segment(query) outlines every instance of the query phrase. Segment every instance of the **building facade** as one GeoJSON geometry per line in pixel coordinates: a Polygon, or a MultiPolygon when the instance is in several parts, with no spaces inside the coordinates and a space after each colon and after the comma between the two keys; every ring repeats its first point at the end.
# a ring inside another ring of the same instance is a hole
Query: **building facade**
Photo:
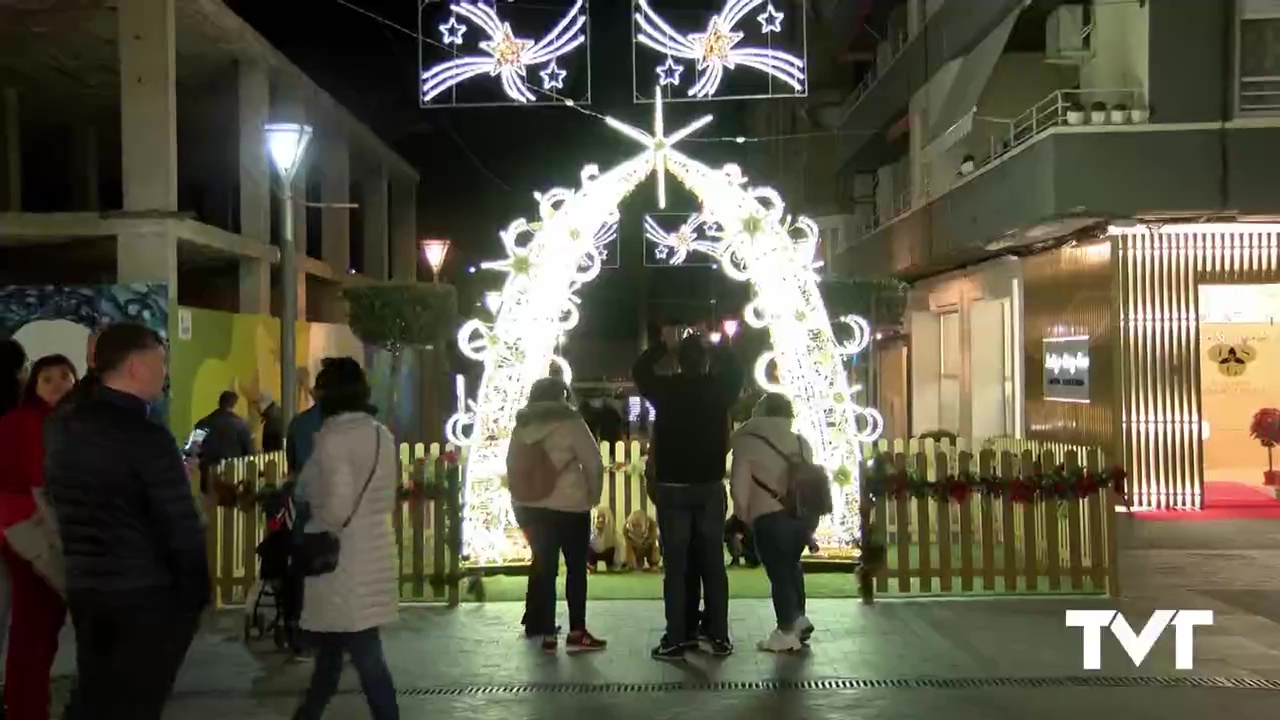
{"type": "Polygon", "coordinates": [[[1249,419],[1273,391],[1262,365],[1269,356],[1271,306],[1280,277],[1275,218],[1280,215],[1280,71],[1280,4],[1266,0],[922,1],[889,2],[877,57],[864,62],[858,86],[846,96],[833,127],[845,149],[834,184],[843,237],[831,262],[839,274],[896,276],[912,283],[907,367],[911,433],[942,429],[978,439],[1008,435],[1102,446],[1131,471],[1131,499],[1141,507],[1201,507],[1206,479],[1261,483],[1268,458],[1248,437],[1249,419]],[[1247,318],[1231,310],[1233,300],[1253,309],[1247,318]]]}
{"type": "Polygon", "coordinates": [[[344,321],[338,290],[353,274],[375,279],[416,279],[417,172],[219,0],[80,0],[67,3],[12,4],[0,10],[0,87],[3,109],[0,139],[0,284],[155,283],[167,286],[171,302],[234,312],[279,315],[282,282],[298,283],[299,318],[325,322],[344,321]],[[279,277],[279,193],[262,130],[266,122],[303,122],[315,127],[315,140],[294,182],[296,241],[302,259],[296,279],[279,277]]]}

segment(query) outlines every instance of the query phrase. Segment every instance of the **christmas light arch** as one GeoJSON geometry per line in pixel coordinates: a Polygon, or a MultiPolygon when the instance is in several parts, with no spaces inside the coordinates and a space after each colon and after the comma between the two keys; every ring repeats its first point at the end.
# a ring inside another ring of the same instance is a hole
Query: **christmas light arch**
{"type": "Polygon", "coordinates": [[[780,195],[768,188],[749,186],[737,165],[714,170],[673,149],[674,145],[712,120],[708,115],[670,135],[665,132],[662,101],[658,95],[652,135],[609,117],[608,125],[645,146],[644,152],[603,173],[594,165],[584,168],[577,190],[559,188],[535,195],[539,203],[538,221],[515,220],[501,234],[508,258],[486,266],[508,272],[492,324],[472,319],[459,328],[458,343],[462,353],[485,364],[476,400],[464,400],[445,428],[451,442],[468,447],[463,533],[466,555],[479,564],[508,560],[513,545],[522,543],[503,484],[506,448],[518,409],[526,402],[530,386],[554,365],[571,381],[569,364],[555,353],[558,338],[575,326],[579,317],[577,290],[600,274],[601,262],[596,240],[616,227],[619,203],[651,173],[657,173],[660,206],[665,204],[665,176],[668,172],[700,199],[708,241],[696,249],[714,255],[728,276],[752,284],[755,298],[746,308],[744,321],[756,328],[768,328],[773,348],[755,363],[756,380],[764,389],[788,394],[797,410],[796,429],[813,445],[816,460],[849,480],[835,485],[837,511],[823,523],[817,540],[825,546],[846,547],[856,543],[860,530],[857,508],[861,444],[878,438],[884,422],[875,410],[858,405],[841,360],[868,348],[870,329],[859,317],[838,318],[853,332],[850,341],[837,342],[819,292],[816,272],[817,226],[807,218],[787,215],[780,195]]]}

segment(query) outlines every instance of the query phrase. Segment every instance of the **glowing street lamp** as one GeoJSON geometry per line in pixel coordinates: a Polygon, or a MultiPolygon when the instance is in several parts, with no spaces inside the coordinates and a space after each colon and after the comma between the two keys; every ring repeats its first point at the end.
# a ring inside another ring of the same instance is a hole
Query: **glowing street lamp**
{"type": "Polygon", "coordinates": [[[734,338],[739,328],[739,321],[735,319],[730,318],[724,320],[722,324],[722,328],[725,335],[731,340],[734,338]]]}
{"type": "Polygon", "coordinates": [[[444,239],[424,239],[419,242],[419,248],[424,260],[432,270],[433,276],[433,282],[438,282],[441,269],[450,249],[451,241],[444,239]]]}
{"type": "Polygon", "coordinates": [[[313,134],[311,126],[295,123],[270,123],[263,126],[268,154],[281,180],[281,240],[280,244],[282,304],[281,317],[281,399],[283,422],[286,427],[296,411],[297,399],[296,354],[297,294],[298,281],[292,186],[294,177],[301,166],[313,134]]]}
{"type": "Polygon", "coordinates": [[[722,339],[722,335],[721,331],[717,330],[712,330],[709,335],[710,343],[718,345],[722,339]]]}
{"type": "Polygon", "coordinates": [[[502,291],[489,291],[484,294],[483,301],[484,305],[490,312],[496,316],[502,304],[502,291]]]}

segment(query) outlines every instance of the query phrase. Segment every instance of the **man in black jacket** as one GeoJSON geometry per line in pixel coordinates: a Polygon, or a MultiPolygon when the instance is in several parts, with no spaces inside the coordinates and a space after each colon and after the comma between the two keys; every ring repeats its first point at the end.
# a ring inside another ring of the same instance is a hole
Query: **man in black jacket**
{"type": "Polygon", "coordinates": [[[148,419],[148,403],[161,398],[165,379],[165,352],[157,333],[136,324],[117,324],[106,329],[98,339],[95,358],[101,384],[79,403],[50,418],[45,433],[45,474],[47,490],[58,521],[65,558],[67,599],[75,629],[78,683],[70,714],[78,720],[159,720],[177,673],[198,626],[200,613],[209,602],[210,589],[204,533],[177,443],[167,429],[148,419]]]}
{"type": "Polygon", "coordinates": [[[728,624],[728,581],[723,560],[722,541],[727,505],[724,481],[731,411],[741,392],[744,376],[729,347],[716,346],[708,368],[709,350],[701,337],[692,335],[678,341],[679,374],[659,377],[655,367],[667,353],[670,339],[651,336],[650,345],[633,367],[633,378],[638,390],[654,407],[653,445],[663,451],[656,454],[655,495],[664,567],[664,601],[667,633],[651,655],[658,660],[682,660],[686,649],[696,645],[697,630],[689,616],[692,577],[688,575],[692,555],[700,572],[705,596],[705,625],[712,653],[723,656],[732,653],[728,624]]]}
{"type": "Polygon", "coordinates": [[[228,390],[221,393],[218,400],[218,408],[195,424],[195,428],[206,433],[200,444],[199,453],[200,483],[202,494],[209,491],[210,471],[224,460],[255,454],[252,432],[245,421],[235,413],[235,406],[239,396],[233,391],[228,390]]]}

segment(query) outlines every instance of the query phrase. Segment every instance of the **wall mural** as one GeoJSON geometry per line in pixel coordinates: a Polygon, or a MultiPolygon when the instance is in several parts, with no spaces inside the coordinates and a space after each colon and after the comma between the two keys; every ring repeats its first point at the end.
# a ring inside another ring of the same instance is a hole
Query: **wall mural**
{"type": "MultiPolygon", "coordinates": [[[[62,354],[69,358],[81,375],[85,373],[87,342],[93,330],[118,322],[135,322],[146,326],[168,339],[169,310],[167,285],[161,284],[113,284],[96,286],[11,286],[0,288],[0,338],[13,338],[20,342],[32,360],[51,354],[62,354]]],[[[167,416],[168,397],[152,407],[153,418],[163,422],[167,416]]]]}
{"type": "MultiPolygon", "coordinates": [[[[279,400],[281,393],[279,320],[268,316],[236,314],[195,308],[180,308],[182,334],[174,341],[170,359],[170,370],[173,389],[169,425],[176,437],[184,437],[197,421],[216,407],[218,395],[225,390],[234,390],[241,396],[236,412],[244,417],[258,417],[253,406],[260,400],[279,400]]],[[[404,357],[395,392],[397,402],[391,407],[392,386],[390,355],[363,345],[345,325],[298,322],[297,354],[299,411],[312,404],[308,391],[324,357],[354,356],[367,370],[380,416],[398,438],[414,436],[419,425],[419,368],[413,357],[404,357]]],[[[250,423],[260,440],[261,423],[250,423]]]]}
{"type": "MultiPolygon", "coordinates": [[[[21,286],[0,288],[0,338],[17,338],[32,359],[54,353],[66,355],[83,375],[88,338],[94,329],[125,321],[143,323],[170,341],[169,374],[165,400],[153,406],[153,418],[169,427],[176,437],[185,438],[195,423],[215,407],[220,392],[233,389],[242,396],[236,411],[244,417],[256,417],[249,405],[260,399],[280,399],[279,321],[275,318],[180,307],[174,315],[178,330],[170,336],[167,286],[163,285],[110,285],[79,287],[21,286]]],[[[420,362],[415,354],[405,353],[398,378],[390,378],[392,364],[387,353],[364,346],[345,325],[298,323],[299,410],[311,405],[308,389],[323,357],[350,355],[366,367],[380,415],[398,437],[416,439],[421,422],[420,362]]],[[[260,436],[260,422],[251,424],[260,436]]]]}

